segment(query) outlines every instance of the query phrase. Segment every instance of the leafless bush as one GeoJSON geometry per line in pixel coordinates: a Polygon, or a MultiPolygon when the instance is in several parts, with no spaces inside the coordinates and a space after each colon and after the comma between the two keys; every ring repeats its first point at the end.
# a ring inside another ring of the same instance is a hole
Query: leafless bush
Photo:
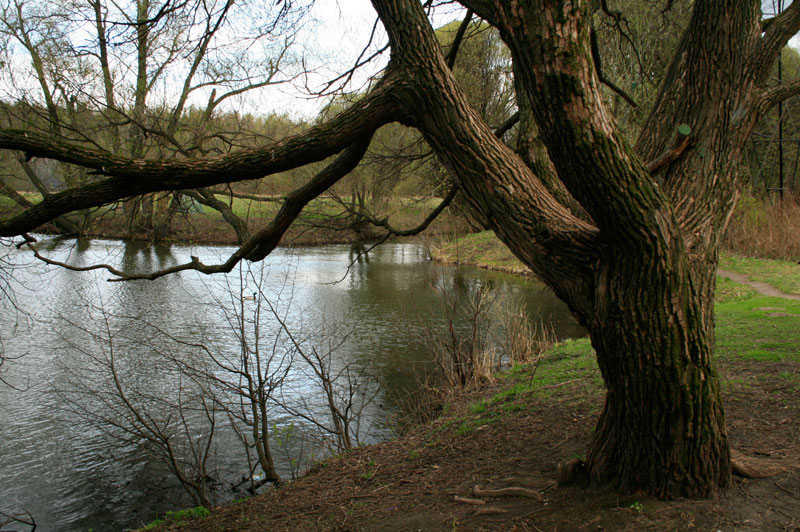
{"type": "Polygon", "coordinates": [[[303,419],[317,428],[324,442],[334,451],[348,450],[361,445],[369,430],[366,413],[368,408],[380,392],[380,385],[367,366],[350,362],[343,364],[334,357],[350,335],[334,332],[327,335],[319,334],[312,338],[300,340],[290,331],[285,322],[270,305],[274,318],[280,323],[291,340],[296,352],[305,364],[304,373],[308,378],[322,393],[322,409],[317,401],[309,401],[306,397],[296,401],[284,396],[280,404],[290,415],[303,419]],[[320,415],[320,410],[327,410],[327,415],[320,415]]]}
{"type": "Polygon", "coordinates": [[[488,313],[496,301],[497,295],[486,287],[480,287],[475,291],[464,294],[457,290],[451,295],[446,289],[440,289],[446,312],[445,332],[430,329],[426,330],[426,342],[435,362],[441,387],[450,390],[461,390],[482,383],[492,381],[496,372],[500,365],[500,356],[496,347],[491,345],[488,338],[488,313]],[[466,332],[459,332],[458,321],[464,321],[468,324],[466,332]]]}
{"type": "Polygon", "coordinates": [[[35,532],[37,526],[34,518],[29,512],[21,513],[10,513],[0,510],[0,529],[8,525],[14,524],[15,525],[21,525],[26,527],[30,527],[30,532],[35,532]]]}
{"type": "Polygon", "coordinates": [[[0,238],[0,311],[8,321],[4,321],[4,326],[0,330],[0,384],[4,385],[19,391],[24,391],[25,387],[7,381],[4,377],[8,362],[19,359],[22,355],[12,355],[5,351],[4,335],[18,327],[21,319],[29,317],[27,312],[20,307],[16,298],[16,292],[25,288],[15,276],[15,271],[24,266],[19,261],[20,255],[16,252],[13,240],[5,238],[0,238]]]}
{"type": "Polygon", "coordinates": [[[552,326],[545,324],[543,320],[532,320],[522,304],[510,300],[504,305],[500,305],[500,319],[502,332],[499,336],[499,342],[509,365],[521,363],[538,363],[541,356],[553,346],[557,339],[552,326]]]}
{"type": "Polygon", "coordinates": [[[285,320],[293,299],[290,282],[283,284],[289,295],[265,294],[263,270],[256,274],[242,266],[238,280],[223,278],[220,291],[209,290],[211,311],[222,313],[227,325],[224,340],[193,336],[190,340],[140,316],[112,316],[99,302],[91,319],[82,322],[63,317],[84,340],[65,338],[73,351],[83,355],[73,361],[71,388],[62,392],[71,409],[120,443],[142,445],[169,469],[197,505],[213,505],[214,490],[219,483],[220,441],[223,426],[227,436],[241,441],[241,462],[247,462],[247,472],[237,486],[247,483],[252,492],[266,483],[281,484],[272,446],[276,441],[294,478],[314,451],[306,448],[313,433],[318,449],[341,451],[360,445],[368,431],[366,411],[381,389],[365,366],[340,361],[337,354],[348,335],[319,331],[298,338],[285,320]],[[130,346],[125,332],[136,329],[140,332],[134,336],[148,338],[130,346]],[[140,365],[146,364],[158,377],[143,376],[140,365]],[[303,386],[303,393],[294,393],[297,386],[303,386]]]}
{"type": "Polygon", "coordinates": [[[741,198],[727,228],[723,242],[724,248],[739,255],[788,260],[800,261],[800,194],[796,193],[772,204],[762,199],[746,196],[741,198]]]}
{"type": "Polygon", "coordinates": [[[434,358],[435,366],[432,372],[417,372],[417,381],[411,389],[395,398],[399,411],[394,421],[400,430],[436,419],[453,395],[470,387],[492,380],[503,364],[513,365],[518,363],[538,365],[543,355],[553,346],[557,339],[553,328],[542,320],[533,320],[528,314],[523,304],[501,290],[492,290],[488,287],[482,286],[471,292],[450,294],[441,288],[436,288],[442,295],[447,311],[444,333],[430,326],[426,332],[426,342],[434,358]],[[459,328],[459,323],[467,323],[466,328],[459,328]]]}

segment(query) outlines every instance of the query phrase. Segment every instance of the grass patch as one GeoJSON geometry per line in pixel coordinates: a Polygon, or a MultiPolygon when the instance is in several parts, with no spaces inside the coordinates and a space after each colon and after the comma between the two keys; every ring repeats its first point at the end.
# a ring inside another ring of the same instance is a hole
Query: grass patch
{"type": "Polygon", "coordinates": [[[202,519],[207,517],[210,515],[210,511],[202,505],[197,507],[176,511],[168,511],[163,519],[157,519],[145,525],[141,530],[148,531],[165,524],[174,524],[181,525],[190,519],[202,519]]]}
{"type": "Polygon", "coordinates": [[[762,296],[751,293],[735,298],[729,298],[718,301],[715,308],[716,314],[717,356],[721,358],[750,360],[767,362],[790,361],[800,362],[800,349],[798,349],[798,330],[800,330],[800,301],[762,296]]]}
{"type": "Polygon", "coordinates": [[[484,413],[487,409],[487,405],[485,400],[481,400],[477,402],[470,405],[470,412],[474,414],[484,413]]]}
{"type": "Polygon", "coordinates": [[[751,280],[764,282],[776,287],[786,293],[800,295],[800,265],[793,261],[757,258],[740,256],[729,254],[722,254],[719,265],[723,269],[747,275],[751,280]]]}
{"type": "Polygon", "coordinates": [[[461,423],[456,430],[456,434],[460,436],[465,436],[477,429],[495,422],[499,419],[496,413],[492,413],[490,416],[478,418],[479,419],[466,420],[461,423]]]}

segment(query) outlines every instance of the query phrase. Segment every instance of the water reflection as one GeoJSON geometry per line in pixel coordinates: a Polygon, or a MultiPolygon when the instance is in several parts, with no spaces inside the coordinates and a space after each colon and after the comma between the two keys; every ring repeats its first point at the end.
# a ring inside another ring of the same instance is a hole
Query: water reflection
{"type": "MultiPolygon", "coordinates": [[[[104,271],[79,272],[31,266],[17,270],[21,282],[39,290],[18,292],[19,304],[35,313],[35,318],[14,328],[14,313],[0,314],[0,327],[13,333],[4,337],[6,354],[28,356],[11,366],[6,376],[11,382],[32,384],[25,394],[0,386],[0,493],[1,509],[27,510],[34,514],[41,529],[62,532],[85,530],[105,531],[137,526],[159,513],[187,502],[184,494],[161,464],[153,460],[146,445],[119,445],[65,405],[63,392],[74,391],[80,381],[99,387],[109,382],[93,363],[106,357],[110,336],[119,354],[120,373],[131,388],[174,399],[177,374],[163,363],[163,354],[177,350],[176,340],[202,343],[227,356],[236,356],[242,346],[232,326],[239,311],[252,321],[257,302],[239,298],[259,291],[256,280],[263,279],[262,289],[292,332],[323,349],[328,338],[347,338],[333,353],[332,367],[335,372],[351,365],[370,366],[380,379],[384,395],[369,408],[374,430],[365,437],[369,440],[388,435],[380,421],[392,412],[391,391],[413,386],[415,370],[431,363],[424,339],[426,330],[445,327],[448,317],[437,288],[464,297],[486,287],[519,300],[530,315],[549,320],[560,337],[582,334],[563,306],[542,285],[503,274],[432,264],[421,245],[392,243],[372,250],[347,246],[279,249],[249,273],[209,277],[189,271],[151,281],[109,283],[104,271]]],[[[225,260],[232,248],[154,246],[132,242],[44,239],[41,245],[52,257],[79,267],[100,262],[131,271],[145,271],[182,263],[194,254],[207,263],[225,260]]],[[[286,387],[284,400],[305,400],[311,409],[324,414],[319,388],[298,365],[286,387]]],[[[220,473],[228,484],[238,479],[245,468],[230,431],[218,439],[220,473]]],[[[285,335],[266,311],[258,318],[263,352],[286,354],[285,335]]],[[[273,420],[278,426],[304,425],[284,412],[274,411],[273,420]]],[[[196,356],[196,351],[184,346],[177,356],[196,356]]],[[[280,472],[289,477],[286,465],[280,472]]]]}

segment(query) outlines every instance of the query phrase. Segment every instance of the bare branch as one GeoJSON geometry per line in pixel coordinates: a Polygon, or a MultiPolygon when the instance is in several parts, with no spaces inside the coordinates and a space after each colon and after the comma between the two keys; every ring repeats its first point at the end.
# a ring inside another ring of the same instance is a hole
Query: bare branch
{"type": "Polygon", "coordinates": [[[462,22],[457,31],[455,36],[445,57],[447,64],[450,69],[453,69],[459,49],[473,16],[473,11],[469,9],[468,10],[462,22]]]}
{"type": "Polygon", "coordinates": [[[689,145],[690,141],[690,136],[679,133],[672,148],[656,159],[647,164],[647,168],[651,175],[655,175],[669,164],[677,159],[686,149],[689,145]]]}
{"type": "Polygon", "coordinates": [[[591,51],[597,74],[600,81],[625,100],[630,105],[635,108],[638,108],[638,105],[633,98],[611,81],[604,73],[602,67],[601,55],[600,55],[596,31],[592,27],[591,34],[591,51]]]}
{"type": "Polygon", "coordinates": [[[31,526],[31,532],[35,531],[37,527],[35,520],[30,512],[18,513],[7,513],[0,510],[0,516],[3,520],[0,521],[0,529],[6,525],[14,523],[31,526]]]}
{"type": "Polygon", "coordinates": [[[381,219],[377,219],[371,216],[361,213],[361,217],[369,223],[376,226],[384,228],[388,232],[388,236],[399,236],[404,237],[417,235],[426,229],[450,204],[457,194],[458,188],[454,186],[442,200],[438,206],[416,227],[408,229],[397,229],[390,225],[388,221],[388,217],[381,219]]]}
{"type": "Polygon", "coordinates": [[[502,124],[494,131],[495,137],[502,138],[505,133],[509,131],[512,127],[518,123],[520,119],[520,112],[518,111],[512,115],[502,124]]]}

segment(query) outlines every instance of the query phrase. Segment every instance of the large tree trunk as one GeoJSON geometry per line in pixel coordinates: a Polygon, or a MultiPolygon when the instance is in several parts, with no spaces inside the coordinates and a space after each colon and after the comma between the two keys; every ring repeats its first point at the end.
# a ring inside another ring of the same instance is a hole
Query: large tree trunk
{"type": "MultiPolygon", "coordinates": [[[[596,315],[587,325],[607,389],[606,403],[596,429],[586,464],[590,479],[597,485],[611,485],[621,492],[644,492],[661,497],[710,496],[730,483],[731,466],[719,385],[713,362],[713,301],[709,293],[698,293],[687,269],[685,256],[647,261],[639,253],[621,253],[605,262],[599,273],[596,315]]],[[[706,270],[693,274],[713,279],[714,269],[710,264],[706,270]]]]}

